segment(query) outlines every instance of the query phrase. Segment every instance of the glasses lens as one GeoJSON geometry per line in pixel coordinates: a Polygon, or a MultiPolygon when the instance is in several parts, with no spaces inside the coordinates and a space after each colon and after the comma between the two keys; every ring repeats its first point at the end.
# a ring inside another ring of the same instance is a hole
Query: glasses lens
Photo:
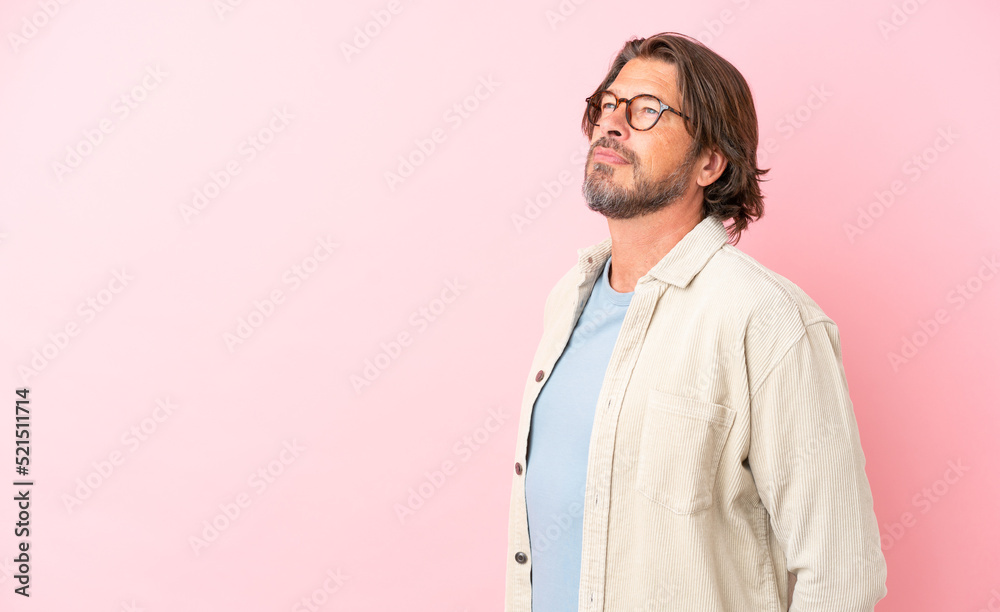
{"type": "Polygon", "coordinates": [[[641,130],[646,130],[653,126],[660,114],[661,105],[659,100],[652,96],[644,95],[638,97],[633,100],[628,109],[630,119],[630,123],[634,129],[641,130]]]}
{"type": "Polygon", "coordinates": [[[614,112],[617,101],[614,95],[609,92],[603,92],[591,98],[589,109],[589,115],[591,123],[598,125],[604,119],[614,112]]]}

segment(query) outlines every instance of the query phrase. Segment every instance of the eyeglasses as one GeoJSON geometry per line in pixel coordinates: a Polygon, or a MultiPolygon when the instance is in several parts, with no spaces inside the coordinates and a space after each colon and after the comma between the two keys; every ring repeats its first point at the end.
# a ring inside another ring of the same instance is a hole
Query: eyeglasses
{"type": "Polygon", "coordinates": [[[617,97],[614,93],[605,90],[587,98],[588,108],[587,117],[592,125],[597,126],[604,120],[611,116],[622,102],[626,102],[626,119],[628,124],[637,131],[645,131],[651,129],[658,121],[664,111],[669,111],[685,119],[691,120],[688,116],[670,106],[665,104],[654,96],[647,94],[641,94],[629,99],[617,97]]]}

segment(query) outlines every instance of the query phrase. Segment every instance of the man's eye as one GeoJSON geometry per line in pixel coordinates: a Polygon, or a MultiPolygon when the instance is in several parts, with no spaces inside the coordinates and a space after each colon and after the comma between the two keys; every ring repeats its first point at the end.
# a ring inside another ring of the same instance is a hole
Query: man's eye
{"type": "Polygon", "coordinates": [[[603,112],[609,112],[613,111],[616,105],[613,103],[607,102],[602,105],[602,108],[603,112]]]}
{"type": "Polygon", "coordinates": [[[651,116],[656,114],[660,111],[657,110],[652,107],[643,107],[641,111],[641,112],[651,116]]]}

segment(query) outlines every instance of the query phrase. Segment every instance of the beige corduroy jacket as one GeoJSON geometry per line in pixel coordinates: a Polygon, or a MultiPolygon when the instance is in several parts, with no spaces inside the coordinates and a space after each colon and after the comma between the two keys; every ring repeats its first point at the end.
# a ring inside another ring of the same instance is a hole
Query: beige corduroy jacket
{"type": "MultiPolygon", "coordinates": [[[[579,601],[580,612],[869,612],[886,593],[886,567],[858,430],[847,385],[837,326],[803,290],[730,244],[722,221],[707,216],[638,282],[610,361],[596,407],[587,468],[579,601]]],[[[505,612],[531,611],[531,562],[524,487],[526,447],[534,402],[569,338],[612,247],[610,238],[578,252],[579,262],[555,284],[545,303],[543,334],[532,363],[520,413],[510,500],[505,612]]]]}

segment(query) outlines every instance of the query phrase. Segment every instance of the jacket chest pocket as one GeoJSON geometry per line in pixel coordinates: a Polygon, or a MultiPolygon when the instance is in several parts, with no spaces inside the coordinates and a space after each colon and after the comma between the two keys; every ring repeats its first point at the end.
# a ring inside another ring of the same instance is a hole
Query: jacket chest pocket
{"type": "Polygon", "coordinates": [[[713,501],[713,491],[722,451],[735,417],[735,411],[722,405],[672,395],[650,388],[643,419],[638,454],[635,488],[642,495],[678,514],[690,514],[709,508],[713,501]]]}

